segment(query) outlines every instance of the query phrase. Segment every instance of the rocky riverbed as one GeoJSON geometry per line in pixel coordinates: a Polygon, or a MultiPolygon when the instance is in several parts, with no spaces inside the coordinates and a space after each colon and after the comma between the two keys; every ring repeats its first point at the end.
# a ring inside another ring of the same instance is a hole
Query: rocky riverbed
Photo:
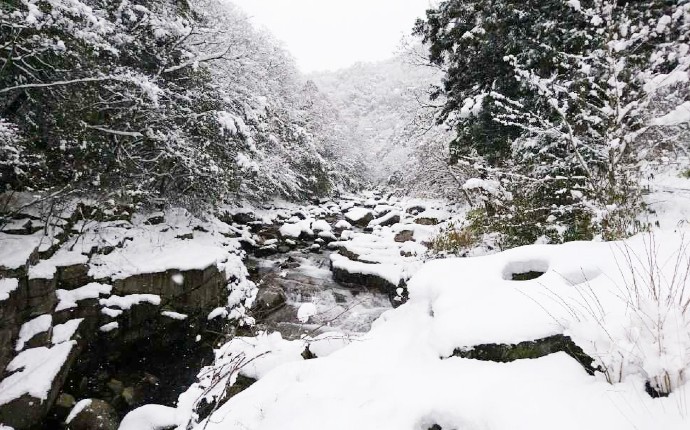
{"type": "Polygon", "coordinates": [[[424,259],[426,242],[450,216],[441,202],[409,201],[371,193],[301,206],[276,204],[259,207],[230,207],[219,210],[214,216],[196,217],[182,210],[149,212],[122,205],[74,200],[64,204],[34,203],[30,195],[7,196],[1,231],[0,272],[0,367],[3,371],[0,386],[0,422],[16,429],[66,426],[71,429],[114,428],[129,411],[146,404],[176,405],[178,395],[194,382],[200,369],[214,360],[213,350],[234,337],[279,333],[284,340],[323,336],[344,337],[364,333],[382,313],[406,300],[405,283],[424,259]]]}

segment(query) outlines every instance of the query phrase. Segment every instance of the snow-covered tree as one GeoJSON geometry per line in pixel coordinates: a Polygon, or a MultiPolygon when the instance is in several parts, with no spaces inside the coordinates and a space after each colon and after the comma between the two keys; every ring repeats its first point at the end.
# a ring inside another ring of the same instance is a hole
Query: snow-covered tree
{"type": "Polygon", "coordinates": [[[67,185],[79,191],[105,193],[140,201],[197,205],[242,197],[265,198],[277,195],[292,198],[329,192],[337,160],[323,158],[321,130],[309,130],[312,119],[301,104],[302,79],[288,54],[266,34],[253,28],[242,12],[223,1],[125,0],[114,2],[99,0],[28,0],[1,3],[0,21],[0,118],[17,126],[17,133],[24,137],[24,151],[43,163],[26,176],[3,176],[6,185],[16,189],[67,185]]]}
{"type": "MultiPolygon", "coordinates": [[[[678,91],[679,79],[686,82],[690,58],[688,54],[688,31],[690,4],[683,2],[672,4],[665,2],[638,2],[622,5],[615,1],[595,0],[588,8],[577,2],[568,2],[573,14],[579,14],[588,25],[571,31],[571,38],[589,41],[579,53],[568,52],[548,43],[543,43],[543,49],[551,53],[560,70],[543,71],[523,64],[518,55],[506,57],[520,85],[535,96],[532,104],[495,92],[491,94],[498,109],[495,119],[505,126],[515,126],[524,132],[513,144],[514,156],[520,165],[529,166],[526,173],[535,178],[555,179],[560,176],[569,179],[569,185],[561,192],[575,197],[573,204],[581,205],[590,212],[596,228],[608,237],[619,237],[631,231],[639,196],[638,163],[651,153],[651,147],[657,143],[649,134],[652,130],[671,124],[668,118],[679,106],[670,106],[671,112],[655,118],[662,106],[654,101],[678,91]]],[[[666,146],[683,143],[667,141],[666,146]]]]}
{"type": "Polygon", "coordinates": [[[487,228],[504,231],[511,245],[532,242],[544,237],[557,241],[588,238],[599,233],[608,238],[619,237],[636,229],[635,218],[638,211],[640,161],[654,155],[658,149],[681,149],[683,126],[678,120],[678,109],[683,109],[688,78],[687,58],[688,48],[687,1],[622,2],[603,0],[545,2],[504,0],[497,2],[448,0],[427,13],[427,19],[418,21],[416,31],[430,46],[430,62],[447,67],[443,85],[436,94],[445,98],[441,120],[455,124],[457,136],[450,148],[456,162],[474,167],[489,188],[470,186],[484,202],[487,228]],[[501,199],[493,197],[496,183],[502,188],[501,199]]]}

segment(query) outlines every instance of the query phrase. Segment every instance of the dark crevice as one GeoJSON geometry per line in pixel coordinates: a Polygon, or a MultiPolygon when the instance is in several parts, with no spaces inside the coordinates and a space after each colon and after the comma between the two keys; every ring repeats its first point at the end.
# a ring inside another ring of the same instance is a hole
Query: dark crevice
{"type": "Polygon", "coordinates": [[[559,352],[564,352],[574,358],[591,375],[601,369],[593,367],[594,360],[589,356],[567,336],[563,335],[556,335],[531,341],[527,341],[516,344],[486,344],[478,345],[465,349],[456,349],[453,353],[454,357],[473,359],[483,361],[490,361],[503,363],[510,362],[522,359],[533,359],[559,352]]]}

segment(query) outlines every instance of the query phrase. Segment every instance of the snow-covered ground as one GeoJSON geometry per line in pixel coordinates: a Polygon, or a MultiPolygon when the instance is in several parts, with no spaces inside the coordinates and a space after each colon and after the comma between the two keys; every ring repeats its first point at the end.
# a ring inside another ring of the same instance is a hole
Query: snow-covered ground
{"type": "MultiPolygon", "coordinates": [[[[414,258],[417,243],[397,243],[390,237],[404,229],[404,222],[381,227],[369,220],[370,232],[345,232],[329,246],[341,252],[331,257],[334,267],[343,264],[353,271],[365,274],[375,266],[380,276],[394,283],[403,271],[409,270],[407,303],[383,313],[368,333],[358,336],[307,337],[290,341],[275,333],[233,340],[216,352],[216,363],[200,373],[200,381],[181,396],[177,409],[165,408],[166,417],[174,416],[179,429],[198,419],[194,428],[217,429],[237,428],[258,429],[508,429],[685,429],[690,427],[690,389],[685,377],[690,369],[690,278],[689,201],[682,198],[690,183],[676,172],[667,172],[657,177],[647,197],[654,229],[621,242],[578,242],[561,245],[531,245],[492,255],[469,258],[451,258],[426,262],[414,258]],[[563,349],[540,352],[532,358],[493,361],[465,356],[490,344],[509,349],[533,340],[534,345],[555,335],[575,343],[563,349]],[[200,399],[217,399],[239,374],[259,381],[228,400],[206,418],[195,415],[200,399]],[[575,359],[574,344],[594,361],[590,364],[575,359]]],[[[349,223],[361,221],[366,212],[346,207],[349,223]]],[[[134,411],[154,421],[156,414],[134,411]]],[[[303,315],[311,315],[315,309],[305,309],[303,315]]]]}
{"type": "MultiPolygon", "coordinates": [[[[246,278],[239,245],[243,242],[257,253],[258,289],[280,287],[287,307],[264,321],[254,337],[236,337],[215,351],[215,362],[199,371],[198,381],[180,396],[176,408],[150,404],[130,412],[120,425],[123,430],[150,429],[173,425],[180,429],[439,429],[584,429],[684,429],[690,427],[687,374],[690,369],[690,278],[689,199],[683,199],[690,181],[671,168],[655,176],[646,197],[652,231],[621,242],[577,242],[560,245],[532,245],[486,256],[430,260],[427,243],[446,226],[463,222],[464,211],[437,201],[357,196],[306,206],[279,204],[261,210],[253,207],[226,209],[226,217],[247,219],[241,224],[209,219],[195,229],[199,221],[182,212],[165,213],[166,224],[151,224],[135,217],[133,227],[116,224],[85,227],[70,251],[59,251],[28,269],[37,276],[52,276],[61,264],[81,262],[94,242],[106,240],[122,244],[115,252],[88,257],[91,276],[115,280],[145,272],[214,265],[246,278]],[[512,358],[497,360],[486,355],[486,345],[498,347],[512,358]],[[546,341],[554,338],[567,340],[554,350],[546,341]],[[226,392],[233,395],[214,410],[215,399],[226,399],[226,392]],[[241,392],[240,381],[257,381],[241,392]]],[[[76,289],[58,291],[58,307],[66,310],[85,298],[99,298],[104,311],[117,313],[139,302],[156,303],[157,295],[111,296],[110,285],[94,283],[76,289]]],[[[16,351],[22,351],[25,341],[52,324],[46,316],[27,322],[16,351]]],[[[53,328],[53,348],[66,348],[78,324],[53,328]]],[[[29,354],[44,362],[52,349],[46,348],[45,357],[23,351],[10,366],[30,371],[29,354]]],[[[0,282],[0,298],[18,288],[9,279],[0,282]]],[[[254,296],[252,282],[234,290],[244,298],[254,296]]],[[[99,329],[104,333],[118,329],[116,321],[99,329]]],[[[184,320],[185,314],[168,311],[166,317],[184,320]]]]}

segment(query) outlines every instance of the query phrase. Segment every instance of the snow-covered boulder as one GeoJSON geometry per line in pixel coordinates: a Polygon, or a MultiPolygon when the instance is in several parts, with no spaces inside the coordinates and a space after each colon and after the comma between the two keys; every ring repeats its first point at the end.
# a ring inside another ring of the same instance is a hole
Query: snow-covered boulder
{"type": "Polygon", "coordinates": [[[354,208],[349,210],[345,215],[346,220],[352,224],[363,228],[367,226],[374,218],[373,210],[359,207],[354,208]]]}

